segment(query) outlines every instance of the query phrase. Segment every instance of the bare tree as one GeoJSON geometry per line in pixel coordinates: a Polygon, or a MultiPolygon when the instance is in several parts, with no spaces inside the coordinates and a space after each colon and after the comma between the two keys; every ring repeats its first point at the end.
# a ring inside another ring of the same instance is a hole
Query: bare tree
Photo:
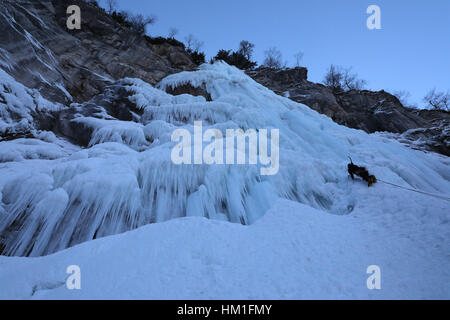
{"type": "Polygon", "coordinates": [[[200,51],[204,44],[204,42],[199,40],[196,40],[194,43],[193,49],[198,52],[200,51]]]}
{"type": "Polygon", "coordinates": [[[249,60],[251,60],[253,53],[255,45],[254,44],[249,42],[250,41],[242,40],[240,43],[238,51],[238,53],[242,54],[243,56],[249,60]]]}
{"type": "Polygon", "coordinates": [[[344,89],[349,90],[361,90],[365,87],[366,83],[366,81],[361,79],[358,79],[358,77],[356,73],[351,73],[351,68],[347,68],[349,69],[345,69],[343,79],[344,89]]]}
{"type": "Polygon", "coordinates": [[[185,41],[186,49],[188,50],[192,50],[193,45],[195,41],[195,37],[191,34],[189,34],[186,38],[185,36],[185,41]]]}
{"type": "Polygon", "coordinates": [[[117,11],[118,5],[117,0],[106,0],[106,9],[109,14],[112,14],[112,12],[117,11]]]}
{"type": "Polygon", "coordinates": [[[437,110],[443,110],[450,111],[450,91],[444,92],[437,92],[435,87],[433,89],[429,91],[425,97],[424,96],[423,101],[427,103],[433,108],[437,110]]]}
{"type": "Polygon", "coordinates": [[[150,16],[145,16],[142,14],[135,14],[137,15],[130,14],[128,18],[129,21],[131,25],[131,29],[136,32],[142,35],[146,33],[146,28],[147,26],[155,23],[156,21],[156,17],[152,15],[150,16]]]}
{"type": "Polygon", "coordinates": [[[169,29],[168,39],[169,38],[174,38],[178,33],[178,29],[173,27],[169,29]]]}
{"type": "Polygon", "coordinates": [[[324,84],[329,87],[334,91],[332,92],[338,93],[342,91],[355,90],[362,90],[366,84],[366,81],[358,78],[357,74],[351,72],[351,68],[345,69],[339,66],[331,65],[328,70],[325,76],[324,84]]]}
{"type": "Polygon", "coordinates": [[[200,50],[204,44],[203,42],[198,40],[196,37],[191,34],[189,34],[185,39],[186,49],[189,51],[200,51],[200,50]]]}
{"type": "Polygon", "coordinates": [[[264,66],[275,69],[280,69],[283,67],[282,58],[282,53],[276,47],[272,47],[270,48],[264,52],[265,56],[263,64],[264,66]]]}
{"type": "Polygon", "coordinates": [[[304,54],[302,51],[298,51],[294,56],[296,62],[295,66],[298,67],[300,67],[301,62],[303,58],[304,54]]]}
{"type": "Polygon", "coordinates": [[[409,102],[408,101],[411,95],[408,91],[402,90],[398,91],[395,91],[393,94],[400,102],[403,106],[408,106],[409,104],[409,102]]]}
{"type": "Polygon", "coordinates": [[[324,83],[326,86],[330,87],[334,91],[342,90],[342,83],[343,73],[337,67],[332,64],[329,68],[325,76],[324,83]]]}

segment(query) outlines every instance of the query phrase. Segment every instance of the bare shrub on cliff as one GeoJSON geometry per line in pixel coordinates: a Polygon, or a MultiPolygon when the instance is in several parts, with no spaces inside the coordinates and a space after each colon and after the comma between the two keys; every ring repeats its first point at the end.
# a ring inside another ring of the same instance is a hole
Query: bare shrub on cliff
{"type": "Polygon", "coordinates": [[[118,5],[117,0],[106,0],[106,9],[108,13],[108,14],[112,14],[114,11],[118,11],[117,10],[118,5]]]}
{"type": "Polygon", "coordinates": [[[427,104],[433,108],[433,109],[440,110],[450,111],[450,91],[444,92],[437,92],[435,87],[433,89],[429,91],[425,97],[423,99],[424,102],[429,103],[427,104]]]}
{"type": "Polygon", "coordinates": [[[265,56],[263,64],[264,66],[275,69],[280,69],[283,67],[282,58],[282,54],[280,50],[279,51],[276,47],[272,47],[270,48],[264,52],[265,56]]]}
{"type": "Polygon", "coordinates": [[[131,30],[135,31],[137,33],[142,35],[146,33],[146,28],[147,26],[155,23],[156,21],[156,17],[152,15],[148,16],[142,14],[138,14],[134,15],[135,14],[130,14],[128,18],[131,25],[131,30]]]}
{"type": "Polygon", "coordinates": [[[351,68],[345,68],[338,66],[332,64],[329,68],[325,76],[324,80],[324,84],[332,89],[334,93],[338,93],[343,91],[356,90],[363,90],[366,84],[366,81],[358,78],[357,74],[351,72],[351,68]]]}

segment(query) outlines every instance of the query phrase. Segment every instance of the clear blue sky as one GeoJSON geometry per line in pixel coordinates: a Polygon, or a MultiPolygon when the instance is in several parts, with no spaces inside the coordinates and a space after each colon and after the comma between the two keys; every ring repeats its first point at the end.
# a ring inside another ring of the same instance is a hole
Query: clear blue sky
{"type": "Polygon", "coordinates": [[[428,90],[434,87],[441,91],[450,90],[450,0],[374,0],[370,1],[362,0],[229,0],[225,1],[211,0],[118,0],[119,8],[131,11],[135,13],[154,14],[158,19],[155,25],[148,27],[148,33],[153,36],[167,36],[170,28],[174,27],[179,30],[178,39],[183,41],[189,33],[204,42],[203,50],[209,59],[220,49],[236,49],[240,41],[244,39],[255,44],[255,59],[261,64],[266,49],[272,46],[278,47],[283,54],[283,60],[294,66],[294,54],[299,51],[304,51],[303,65],[308,68],[310,81],[321,82],[328,65],[333,64],[350,67],[362,78],[368,80],[368,88],[376,90],[383,89],[390,91],[405,90],[411,93],[410,102],[422,105],[422,98],[428,90]],[[366,10],[370,4],[377,4],[381,9],[381,30],[369,30],[366,26],[367,15],[366,10]]]}

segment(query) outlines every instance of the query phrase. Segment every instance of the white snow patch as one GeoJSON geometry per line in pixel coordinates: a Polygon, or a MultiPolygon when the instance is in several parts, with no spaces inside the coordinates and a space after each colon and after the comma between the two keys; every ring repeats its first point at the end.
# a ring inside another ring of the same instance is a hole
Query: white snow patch
{"type": "MultiPolygon", "coordinates": [[[[391,215],[382,214],[375,220],[374,215],[363,211],[351,216],[334,216],[291,201],[277,201],[263,218],[251,226],[245,226],[195,217],[174,220],[164,223],[146,226],[134,231],[85,243],[50,256],[30,259],[0,257],[0,298],[5,299],[446,299],[450,298],[450,269],[448,237],[439,230],[428,234],[435,222],[431,213],[397,212],[398,219],[390,221],[391,215]],[[81,269],[81,290],[68,290],[66,286],[66,267],[76,264],[81,269]],[[366,272],[367,266],[376,264],[381,270],[381,290],[369,290],[365,284],[369,276],[366,272]],[[431,239],[421,238],[426,233],[431,239]]],[[[50,192],[41,202],[44,209],[51,204],[58,216],[68,197],[61,188],[50,192]]]]}

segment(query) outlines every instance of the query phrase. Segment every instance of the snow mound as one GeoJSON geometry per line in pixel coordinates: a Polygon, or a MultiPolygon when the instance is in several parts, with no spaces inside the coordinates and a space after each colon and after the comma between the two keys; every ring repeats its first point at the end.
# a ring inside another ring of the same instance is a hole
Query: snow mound
{"type": "Polygon", "coordinates": [[[450,272],[448,256],[449,242],[441,238],[442,233],[435,231],[425,245],[413,238],[401,235],[401,231],[406,229],[414,235],[425,235],[422,222],[432,227],[436,224],[428,219],[431,215],[415,214],[400,214],[400,220],[386,226],[391,216],[386,216],[384,221],[374,221],[373,216],[367,213],[343,216],[332,215],[292,201],[282,200],[274,203],[265,216],[253,225],[245,226],[195,217],[178,219],[143,227],[134,231],[85,243],[50,256],[28,259],[13,257],[0,257],[0,299],[448,299],[450,295],[450,272]],[[366,285],[369,275],[366,271],[369,265],[377,265],[381,271],[381,290],[369,290],[366,285]],[[80,268],[81,290],[68,290],[66,269],[73,264],[80,268]],[[414,224],[409,226],[409,219],[414,219],[414,224]]]}
{"type": "Polygon", "coordinates": [[[17,139],[10,142],[0,142],[0,162],[20,161],[28,159],[57,159],[62,157],[67,156],[67,152],[66,152],[59,146],[53,143],[50,143],[36,139],[17,139]]]}
{"type": "MultiPolygon", "coordinates": [[[[0,166],[0,248],[3,254],[39,256],[55,252],[85,241],[130,230],[146,224],[188,216],[199,216],[249,225],[258,220],[278,198],[293,200],[338,215],[348,214],[359,206],[366,206],[365,193],[377,193],[377,188],[369,189],[361,183],[365,196],[358,198],[346,172],[347,156],[351,156],[356,163],[367,166],[377,177],[402,185],[436,193],[443,193],[450,188],[449,158],[427,154],[409,149],[391,140],[341,126],[305,106],[278,95],[258,84],[239,70],[222,63],[204,64],[196,72],[184,72],[167,77],[156,88],[138,79],[124,79],[118,82],[130,95],[129,100],[136,105],[135,122],[79,116],[71,121],[82,122],[94,129],[88,149],[80,150],[69,149],[67,154],[52,160],[39,159],[7,163],[0,166]],[[193,134],[195,120],[203,120],[203,129],[279,129],[279,173],[271,176],[260,175],[259,165],[175,165],[171,159],[171,152],[176,144],[170,138],[173,130],[182,128],[193,134]],[[186,94],[172,97],[163,90],[189,83],[194,87],[205,87],[213,101],[186,94]]],[[[29,98],[17,100],[26,112],[29,98]]],[[[422,202],[415,210],[426,210],[427,202],[422,202]]],[[[381,202],[389,194],[382,194],[376,199],[381,202]]],[[[396,205],[394,210],[405,210],[410,208],[396,205]]],[[[15,156],[14,161],[27,157],[15,156]]],[[[28,91],[20,86],[17,90],[28,91]]]]}

